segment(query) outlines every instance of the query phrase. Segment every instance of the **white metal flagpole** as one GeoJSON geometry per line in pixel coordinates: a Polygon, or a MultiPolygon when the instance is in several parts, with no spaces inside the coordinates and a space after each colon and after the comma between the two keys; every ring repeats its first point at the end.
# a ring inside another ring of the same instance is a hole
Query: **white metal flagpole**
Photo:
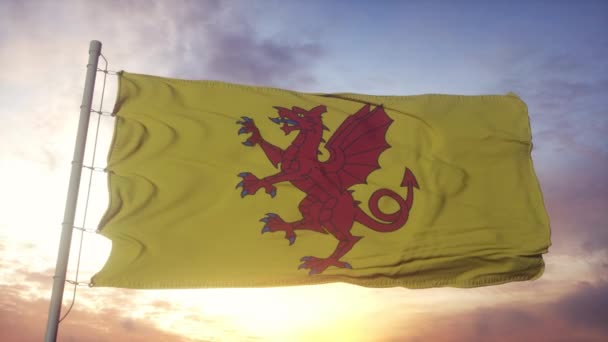
{"type": "Polygon", "coordinates": [[[99,58],[102,46],[101,42],[94,40],[90,42],[89,53],[84,91],[80,111],[80,116],[76,141],[74,151],[68,190],[58,254],[56,265],[55,274],[53,278],[53,285],[45,338],[46,342],[56,342],[60,314],[61,310],[71,243],[81,176],[93,96],[99,58]]]}

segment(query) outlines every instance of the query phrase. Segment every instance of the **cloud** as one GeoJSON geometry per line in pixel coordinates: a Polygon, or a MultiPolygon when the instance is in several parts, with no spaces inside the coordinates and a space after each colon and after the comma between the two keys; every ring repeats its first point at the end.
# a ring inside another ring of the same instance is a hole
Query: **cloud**
{"type": "MultiPolygon", "coordinates": [[[[150,322],[142,319],[129,318],[122,316],[125,314],[114,309],[100,308],[94,312],[80,310],[76,308],[65,321],[60,324],[58,337],[58,341],[111,341],[115,342],[124,341],[194,341],[185,337],[163,331],[159,329],[150,322]]],[[[20,297],[12,287],[1,285],[0,290],[4,295],[0,298],[0,330],[5,341],[38,341],[43,339],[48,310],[48,301],[39,299],[31,300],[26,300],[20,297]]]]}
{"type": "Polygon", "coordinates": [[[40,287],[45,288],[49,288],[52,284],[52,279],[55,269],[49,269],[42,272],[34,272],[23,270],[25,275],[24,279],[26,282],[33,283],[40,287]]]}
{"type": "Polygon", "coordinates": [[[608,325],[605,324],[608,322],[608,283],[603,283],[599,285],[593,285],[585,282],[580,284],[575,292],[555,303],[549,306],[555,314],[568,321],[573,325],[580,328],[603,331],[608,337],[608,325]]]}
{"type": "Polygon", "coordinates": [[[608,319],[608,283],[601,283],[594,285],[583,283],[573,292],[553,302],[545,304],[514,303],[496,307],[486,307],[470,311],[462,311],[447,315],[436,315],[419,318],[418,330],[414,332],[405,332],[400,336],[394,336],[386,340],[439,341],[595,341],[605,341],[608,337],[608,328],[605,323],[608,319]]]}
{"type": "Polygon", "coordinates": [[[535,165],[539,176],[544,194],[545,204],[551,221],[553,246],[550,250],[557,252],[584,253],[602,250],[608,250],[608,232],[605,228],[608,217],[608,213],[605,209],[608,205],[608,180],[605,176],[608,172],[608,160],[599,156],[595,158],[566,151],[560,156],[558,161],[554,162],[549,161],[543,164],[536,161],[535,165]]]}
{"type": "Polygon", "coordinates": [[[216,79],[225,81],[276,86],[288,86],[303,83],[308,84],[315,82],[310,73],[311,68],[323,55],[323,48],[316,42],[304,42],[282,39],[278,37],[259,37],[253,22],[248,18],[246,10],[238,11],[233,6],[216,3],[211,10],[199,2],[185,2],[186,9],[172,15],[171,19],[175,25],[185,28],[179,31],[179,38],[174,41],[176,53],[171,74],[188,79],[216,79]]]}
{"type": "Polygon", "coordinates": [[[209,60],[207,67],[213,77],[232,81],[266,85],[302,87],[300,83],[309,84],[314,83],[314,79],[309,75],[309,69],[322,55],[322,50],[319,45],[310,43],[304,44],[288,44],[266,40],[258,40],[249,33],[253,31],[249,29],[240,32],[224,34],[220,31],[216,34],[212,31],[212,43],[209,60]]]}
{"type": "Polygon", "coordinates": [[[277,35],[261,36],[257,29],[259,25],[251,15],[249,5],[246,1],[207,1],[179,0],[171,2],[157,2],[152,4],[136,1],[118,1],[77,4],[75,13],[80,21],[92,17],[92,21],[83,26],[84,30],[95,34],[103,41],[107,41],[106,55],[112,56],[113,68],[123,68],[133,72],[148,73],[164,76],[191,79],[216,79],[226,81],[281,86],[285,86],[301,82],[308,83],[315,82],[309,71],[324,53],[318,41],[310,41],[301,36],[296,40],[283,38],[277,35]]]}

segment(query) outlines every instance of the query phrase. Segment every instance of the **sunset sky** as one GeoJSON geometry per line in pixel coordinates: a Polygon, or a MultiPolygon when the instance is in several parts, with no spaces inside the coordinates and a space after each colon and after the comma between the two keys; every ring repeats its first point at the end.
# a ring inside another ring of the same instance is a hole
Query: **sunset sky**
{"type": "MultiPolygon", "coordinates": [[[[502,94],[513,91],[528,104],[533,134],[533,158],[552,226],[552,246],[545,257],[546,271],[540,280],[473,289],[372,289],[343,284],[282,288],[143,291],[79,287],[73,311],[59,327],[59,341],[566,341],[608,341],[608,117],[608,1],[277,1],[273,0],[245,1],[118,1],[41,1],[1,0],[0,5],[0,311],[0,338],[4,341],[40,341],[44,335],[90,40],[100,40],[110,69],[186,79],[209,79],[277,87],[310,92],[352,92],[388,95],[408,95],[429,93],[468,94],[502,94]]],[[[77,225],[94,229],[107,204],[106,175],[98,172],[92,176],[91,197],[84,224],[84,205],[89,177],[86,171],[83,176],[77,225]]],[[[84,283],[104,264],[111,246],[103,236],[85,235],[79,277],[84,283]]],[[[102,118],[95,165],[103,167],[112,131],[112,118],[102,118]]],[[[111,111],[116,87],[116,77],[109,75],[103,109],[111,111]]],[[[68,278],[75,276],[80,234],[75,232],[68,278]]],[[[91,164],[96,117],[91,126],[86,163],[91,164]]],[[[72,288],[66,286],[64,310],[72,299],[72,288]]],[[[97,89],[101,89],[102,74],[98,75],[97,89]]],[[[97,91],[96,107],[102,95],[97,91]]]]}

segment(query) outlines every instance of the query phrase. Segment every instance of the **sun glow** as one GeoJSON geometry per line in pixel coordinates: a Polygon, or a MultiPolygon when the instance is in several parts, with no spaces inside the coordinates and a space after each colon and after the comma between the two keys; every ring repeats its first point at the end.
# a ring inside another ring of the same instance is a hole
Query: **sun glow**
{"type": "MultiPolygon", "coordinates": [[[[164,314],[154,317],[160,327],[192,337],[199,338],[241,341],[263,335],[267,341],[337,341],[362,341],[369,340],[369,331],[376,323],[365,320],[377,310],[377,299],[372,290],[341,284],[330,285],[281,288],[251,289],[212,289],[201,291],[162,291],[163,298],[179,308],[174,315],[165,309],[164,314]]],[[[157,291],[148,291],[141,299],[149,303],[161,293],[157,291]]],[[[149,312],[154,308],[138,305],[142,313],[149,312]]]]}
{"type": "Polygon", "coordinates": [[[350,305],[346,307],[336,305],[335,295],[328,291],[316,291],[312,289],[301,288],[293,290],[285,289],[278,290],[267,289],[260,291],[245,290],[228,292],[215,298],[220,299],[211,304],[210,310],[224,310],[227,306],[238,314],[235,318],[237,324],[247,331],[255,334],[273,332],[281,336],[298,335],[310,330],[331,331],[333,326],[340,321],[340,317],[351,318],[354,307],[350,305]]]}

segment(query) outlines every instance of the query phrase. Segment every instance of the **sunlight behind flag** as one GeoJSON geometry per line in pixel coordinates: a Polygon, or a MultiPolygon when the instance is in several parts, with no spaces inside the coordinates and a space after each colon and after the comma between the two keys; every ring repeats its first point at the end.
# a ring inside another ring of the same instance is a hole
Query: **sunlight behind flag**
{"type": "Polygon", "coordinates": [[[167,331],[178,330],[183,334],[195,339],[210,340],[243,341],[250,337],[263,337],[263,341],[328,341],[345,340],[355,342],[377,340],[386,332],[382,329],[396,324],[405,329],[409,316],[408,311],[416,307],[408,306],[406,310],[400,310],[399,317],[386,317],[382,320],[369,320],[369,317],[386,311],[387,307],[384,301],[379,300],[379,292],[343,284],[330,284],[322,286],[310,286],[264,289],[211,289],[204,291],[189,290],[169,291],[151,291],[139,292],[137,304],[130,313],[135,317],[152,317],[157,325],[167,331]],[[149,302],[157,301],[160,295],[171,308],[150,306],[149,302]],[[204,321],[204,329],[200,328],[204,321]]]}
{"type": "Polygon", "coordinates": [[[369,287],[400,286],[418,288],[442,286],[473,287],[539,278],[544,268],[542,256],[550,246],[549,225],[531,159],[531,137],[526,106],[516,95],[458,96],[452,95],[376,96],[352,94],[313,94],[208,81],[185,81],[122,72],[120,78],[115,132],[108,159],[110,204],[100,224],[101,233],[112,241],[112,253],[102,270],[91,279],[94,286],[141,288],[253,287],[317,284],[341,281],[369,287]]]}

